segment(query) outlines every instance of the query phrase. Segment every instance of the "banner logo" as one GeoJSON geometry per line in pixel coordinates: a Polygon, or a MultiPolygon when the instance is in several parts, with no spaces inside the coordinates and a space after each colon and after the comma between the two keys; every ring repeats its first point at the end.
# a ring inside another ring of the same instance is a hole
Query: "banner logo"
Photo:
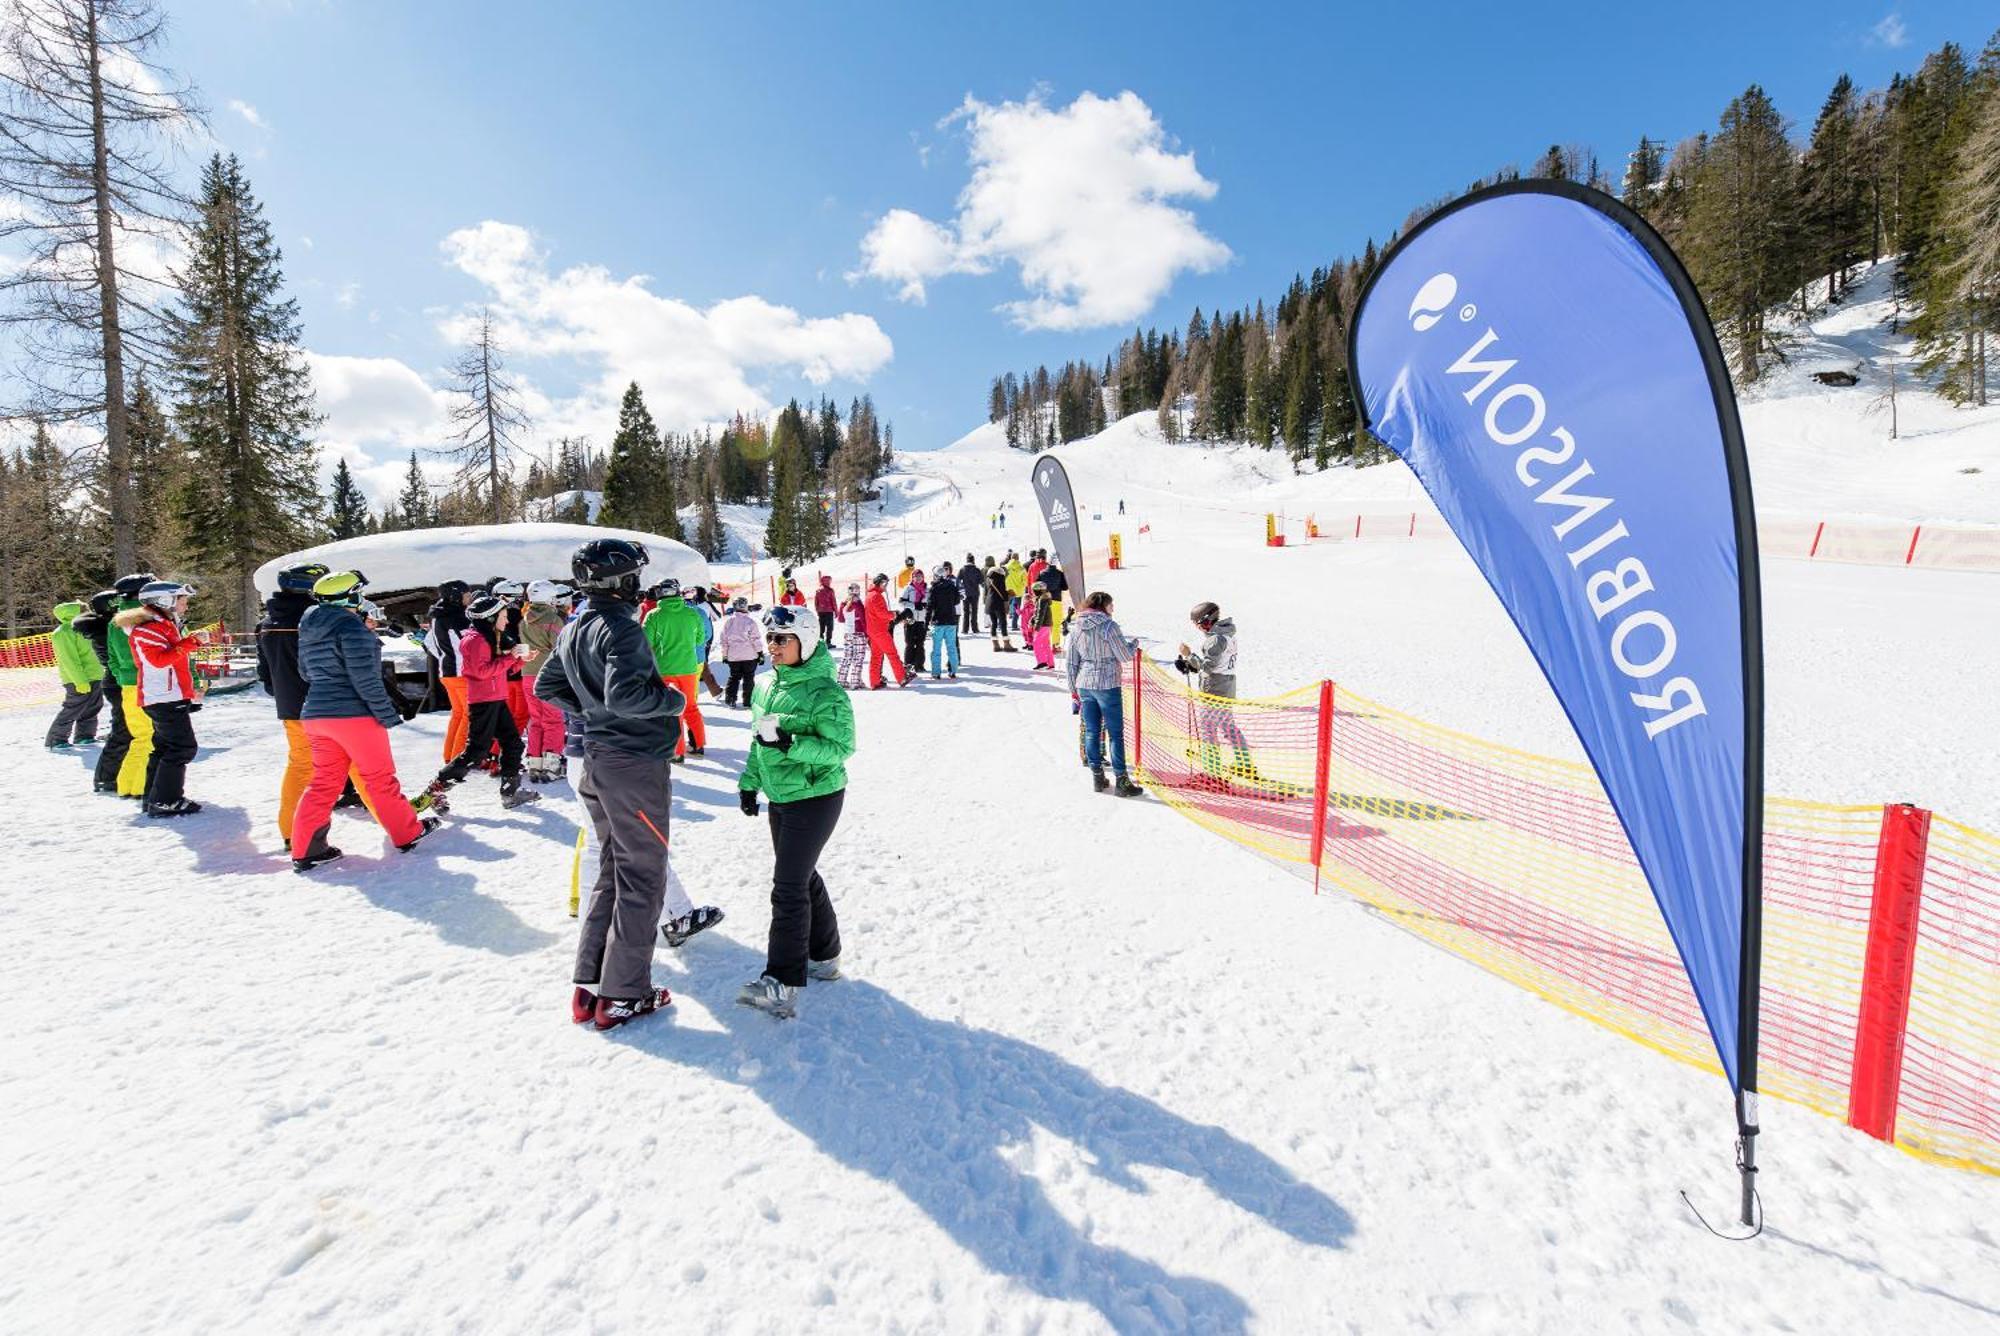
{"type": "Polygon", "coordinates": [[[1452,273],[1442,272],[1433,276],[1421,286],[1411,303],[1408,312],[1413,329],[1417,332],[1426,332],[1439,322],[1443,313],[1455,299],[1457,292],[1457,280],[1452,273]]]}

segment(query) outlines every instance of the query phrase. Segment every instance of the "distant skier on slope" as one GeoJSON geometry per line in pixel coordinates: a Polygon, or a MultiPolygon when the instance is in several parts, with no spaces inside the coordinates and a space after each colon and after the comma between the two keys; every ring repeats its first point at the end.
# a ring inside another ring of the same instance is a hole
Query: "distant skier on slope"
{"type": "Polygon", "coordinates": [[[835,912],[817,863],[839,820],[847,780],[844,763],[855,752],[855,726],[851,702],[835,681],[829,648],[819,641],[815,621],[802,611],[781,607],[766,613],[765,631],[774,671],[758,687],[753,698],[751,745],[739,783],[740,808],[747,817],[759,815],[759,792],[767,799],[774,852],[771,923],[765,972],[742,987],[738,1001],[784,1018],[794,1014],[797,994],[811,980],[830,981],[840,978],[841,944],[835,912]]]}

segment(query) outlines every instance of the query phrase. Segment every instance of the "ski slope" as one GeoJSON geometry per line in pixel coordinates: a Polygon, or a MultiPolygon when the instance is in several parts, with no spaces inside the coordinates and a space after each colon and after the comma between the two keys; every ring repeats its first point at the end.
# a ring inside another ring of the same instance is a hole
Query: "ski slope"
{"type": "MultiPolygon", "coordinates": [[[[565,1021],[574,922],[564,912],[573,812],[564,784],[536,807],[503,813],[491,782],[469,781],[447,828],[409,856],[384,851],[373,824],[342,812],[334,833],[350,856],[308,878],[290,875],[273,827],[279,730],[255,694],[212,702],[188,790],[210,810],[170,824],[88,795],[84,760],[39,750],[40,718],[0,714],[12,879],[0,907],[11,984],[0,996],[0,1330],[15,1331],[1403,1332],[1990,1332],[2000,1327],[2000,1181],[1932,1167],[1784,1103],[1767,1104],[1760,1155],[1769,1228],[1749,1245],[1713,1240],[1678,1200],[1682,1188],[1718,1222],[1735,1204],[1723,1083],[1576,1019],[1205,833],[1158,804],[1090,794],[1063,690],[972,639],[959,681],[856,697],[860,742],[842,824],[822,865],[841,916],[849,979],[809,988],[789,1025],[733,1005],[735,986],[761,968],[769,836],[734,808],[745,719],[714,707],[710,755],[675,775],[674,856],[691,890],[730,918],[658,965],[672,1011],[601,1037],[565,1021]]],[[[1478,574],[1449,541],[1261,547],[1264,509],[1422,507],[1399,465],[1292,478],[1284,459],[1252,450],[1167,446],[1136,418],[1062,450],[1095,542],[1125,499],[1129,569],[1109,578],[1125,625],[1169,655],[1195,598],[1216,598],[1239,620],[1248,695],[1330,676],[1402,709],[1516,745],[1574,756],[1563,718],[1478,574]]],[[[1827,800],[1909,800],[2000,829],[1992,575],[1773,562],[1766,569],[1771,790],[1827,800]]],[[[880,516],[823,565],[837,575],[1039,545],[1023,456],[985,427],[945,451],[904,455],[880,516]]],[[[1745,407],[1761,505],[1979,520],[1982,473],[1865,484],[1876,443],[1798,368],[1745,407]]],[[[1932,447],[2000,472],[1992,419],[1940,412],[1932,447]]],[[[436,767],[441,719],[428,715],[392,735],[406,779],[436,767]]]]}

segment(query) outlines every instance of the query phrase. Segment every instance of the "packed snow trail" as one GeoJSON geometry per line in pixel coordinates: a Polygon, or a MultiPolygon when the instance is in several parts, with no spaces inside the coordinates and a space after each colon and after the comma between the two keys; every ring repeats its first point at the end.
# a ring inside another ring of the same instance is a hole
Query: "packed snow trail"
{"type": "MultiPolygon", "coordinates": [[[[862,694],[848,809],[823,865],[842,916],[849,980],[807,988],[797,1021],[778,1023],[732,1002],[762,959],[769,835],[734,809],[745,716],[720,710],[710,756],[676,773],[675,855],[691,889],[731,917],[660,964],[674,1008],[603,1037],[568,1025],[570,810],[561,784],[537,807],[503,815],[489,782],[462,785],[448,827],[410,856],[382,852],[373,823],[344,812],[334,831],[349,857],[307,877],[289,873],[270,821],[280,743],[266,704],[253,695],[217,701],[197,718],[205,749],[190,773],[202,817],[147,823],[120,801],[86,797],[81,760],[35,748],[38,719],[1,717],[15,877],[0,924],[11,947],[0,1099],[10,1149],[0,1199],[0,1306],[10,1330],[651,1330],[1152,1330],[1767,1328],[1981,1330],[2000,1317],[2000,1183],[1932,1168],[1784,1105],[1768,1113],[1765,1240],[1741,1249],[1710,1240],[1677,1201],[1727,1199],[1727,1102],[1717,1082],[1574,1019],[1232,849],[1153,803],[1090,794],[1062,690],[975,641],[958,682],[862,694]]],[[[406,776],[437,764],[438,715],[392,733],[406,776]]]]}

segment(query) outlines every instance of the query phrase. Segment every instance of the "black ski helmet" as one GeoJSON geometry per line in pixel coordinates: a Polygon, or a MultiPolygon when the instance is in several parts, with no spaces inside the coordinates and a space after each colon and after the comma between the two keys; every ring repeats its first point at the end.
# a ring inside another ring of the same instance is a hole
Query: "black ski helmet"
{"type": "Polygon", "coordinates": [[[650,559],[643,544],[620,538],[592,539],[578,548],[571,558],[573,581],[578,590],[635,600],[640,588],[639,573],[650,559]]]}
{"type": "Polygon", "coordinates": [[[467,609],[467,616],[474,621],[487,621],[495,618],[509,606],[506,598],[496,595],[488,594],[475,600],[467,609]]]}
{"type": "Polygon", "coordinates": [[[325,563],[309,562],[288,567],[278,572],[277,585],[281,591],[300,593],[311,593],[316,581],[329,573],[330,569],[325,563]]]}
{"type": "Polygon", "coordinates": [[[100,617],[107,617],[111,615],[120,596],[115,588],[100,591],[92,595],[88,602],[93,613],[100,617]]]}
{"type": "Polygon", "coordinates": [[[135,599],[142,588],[156,580],[152,572],[139,572],[123,576],[114,582],[113,588],[120,597],[126,599],[135,599]]]}

